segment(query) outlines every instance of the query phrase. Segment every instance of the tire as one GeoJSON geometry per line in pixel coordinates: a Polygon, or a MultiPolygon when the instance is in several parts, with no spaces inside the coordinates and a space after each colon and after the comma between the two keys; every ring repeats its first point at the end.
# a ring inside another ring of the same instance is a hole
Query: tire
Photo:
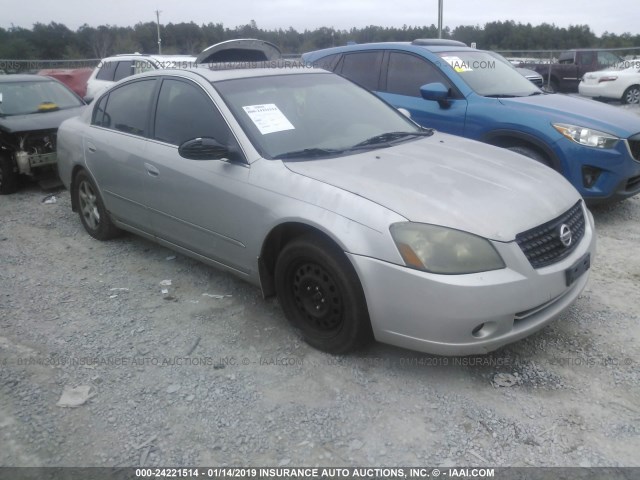
{"type": "Polygon", "coordinates": [[[85,171],[79,171],[75,177],[73,192],[81,221],[86,231],[93,237],[99,240],[106,240],[114,238],[121,234],[121,230],[116,227],[112,222],[106,210],[97,188],[92,180],[85,171]]]}
{"type": "Polygon", "coordinates": [[[0,194],[10,194],[16,192],[18,189],[18,173],[14,169],[13,163],[10,157],[6,155],[0,155],[0,194]]]}
{"type": "Polygon", "coordinates": [[[621,101],[624,104],[640,104],[640,85],[634,85],[627,88],[623,94],[621,101]]]}
{"type": "Polygon", "coordinates": [[[548,82],[544,83],[542,87],[541,88],[544,92],[549,93],[557,93],[558,91],[558,84],[553,80],[549,80],[548,82]]]}
{"type": "Polygon", "coordinates": [[[535,150],[529,147],[523,146],[513,146],[506,148],[509,150],[527,157],[532,159],[548,167],[553,168],[550,160],[546,156],[535,150]]]}
{"type": "Polygon", "coordinates": [[[277,294],[286,318],[301,331],[306,342],[315,348],[333,354],[340,354],[352,351],[371,341],[373,336],[366,303],[361,284],[353,267],[342,251],[329,242],[311,235],[306,235],[293,240],[285,246],[279,255],[275,270],[275,282],[277,294]]]}

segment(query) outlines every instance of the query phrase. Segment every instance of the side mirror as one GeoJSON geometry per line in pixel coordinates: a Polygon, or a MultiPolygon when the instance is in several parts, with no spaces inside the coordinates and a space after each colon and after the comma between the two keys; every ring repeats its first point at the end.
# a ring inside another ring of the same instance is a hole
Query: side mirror
{"type": "Polygon", "coordinates": [[[441,83],[437,82],[435,83],[431,83],[421,86],[420,89],[421,96],[426,100],[437,101],[442,108],[448,107],[450,103],[449,100],[449,89],[441,83]]]}
{"type": "Polygon", "coordinates": [[[178,153],[184,158],[194,160],[219,160],[225,158],[229,158],[231,155],[231,151],[227,146],[223,145],[213,138],[205,137],[188,140],[179,146],[178,153]]]}
{"type": "Polygon", "coordinates": [[[94,99],[94,97],[90,96],[85,96],[84,95],[83,100],[87,105],[91,103],[94,99]]]}

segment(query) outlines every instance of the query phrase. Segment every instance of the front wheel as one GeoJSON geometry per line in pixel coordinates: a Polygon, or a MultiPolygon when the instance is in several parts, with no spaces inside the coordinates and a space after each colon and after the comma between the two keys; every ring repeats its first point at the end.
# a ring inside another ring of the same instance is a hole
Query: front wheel
{"type": "Polygon", "coordinates": [[[313,236],[306,235],[292,241],[284,247],[278,258],[275,271],[275,279],[277,294],[286,317],[296,327],[300,329],[306,342],[317,349],[334,354],[347,353],[372,340],[372,332],[365,297],[359,280],[355,271],[343,252],[329,242],[313,236]]]}
{"type": "Polygon", "coordinates": [[[99,240],[106,240],[117,237],[121,232],[112,222],[106,210],[97,188],[92,180],[86,172],[81,171],[76,175],[74,184],[75,186],[73,193],[75,196],[76,205],[78,206],[80,219],[86,231],[93,237],[99,240]]]}
{"type": "Polygon", "coordinates": [[[626,89],[620,101],[624,104],[640,104],[640,85],[633,85],[626,89]]]}
{"type": "Polygon", "coordinates": [[[13,162],[9,156],[0,154],[0,194],[10,194],[16,192],[18,188],[18,175],[14,168],[13,162]]]}

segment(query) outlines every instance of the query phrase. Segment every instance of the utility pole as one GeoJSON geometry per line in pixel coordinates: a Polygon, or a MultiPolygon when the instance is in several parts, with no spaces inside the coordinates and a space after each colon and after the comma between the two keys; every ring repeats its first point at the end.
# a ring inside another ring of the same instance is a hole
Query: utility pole
{"type": "Polygon", "coordinates": [[[443,0],[438,0],[438,38],[442,38],[442,4],[443,0]]]}
{"type": "Polygon", "coordinates": [[[157,21],[157,36],[158,50],[158,54],[161,55],[162,54],[161,47],[160,25],[160,19],[159,21],[161,11],[157,10],[154,12],[156,13],[157,21]]]}
{"type": "Polygon", "coordinates": [[[438,0],[438,38],[442,38],[443,15],[443,0],[438,0]]]}

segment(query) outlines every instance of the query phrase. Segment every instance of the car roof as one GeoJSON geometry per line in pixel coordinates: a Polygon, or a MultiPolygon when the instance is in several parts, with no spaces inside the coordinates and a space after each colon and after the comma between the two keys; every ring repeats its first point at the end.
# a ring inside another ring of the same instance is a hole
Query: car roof
{"type": "Polygon", "coordinates": [[[55,82],[55,80],[49,77],[40,75],[30,74],[13,74],[9,75],[4,75],[0,77],[0,83],[6,83],[27,82],[48,81],[55,82]]]}
{"type": "Polygon", "coordinates": [[[419,53],[426,51],[434,53],[451,52],[476,51],[484,51],[468,47],[461,42],[454,41],[450,41],[438,43],[428,39],[411,42],[383,42],[356,44],[347,45],[309,52],[303,55],[303,58],[308,56],[315,57],[322,52],[322,56],[339,53],[354,51],[385,49],[397,49],[419,53]]]}

